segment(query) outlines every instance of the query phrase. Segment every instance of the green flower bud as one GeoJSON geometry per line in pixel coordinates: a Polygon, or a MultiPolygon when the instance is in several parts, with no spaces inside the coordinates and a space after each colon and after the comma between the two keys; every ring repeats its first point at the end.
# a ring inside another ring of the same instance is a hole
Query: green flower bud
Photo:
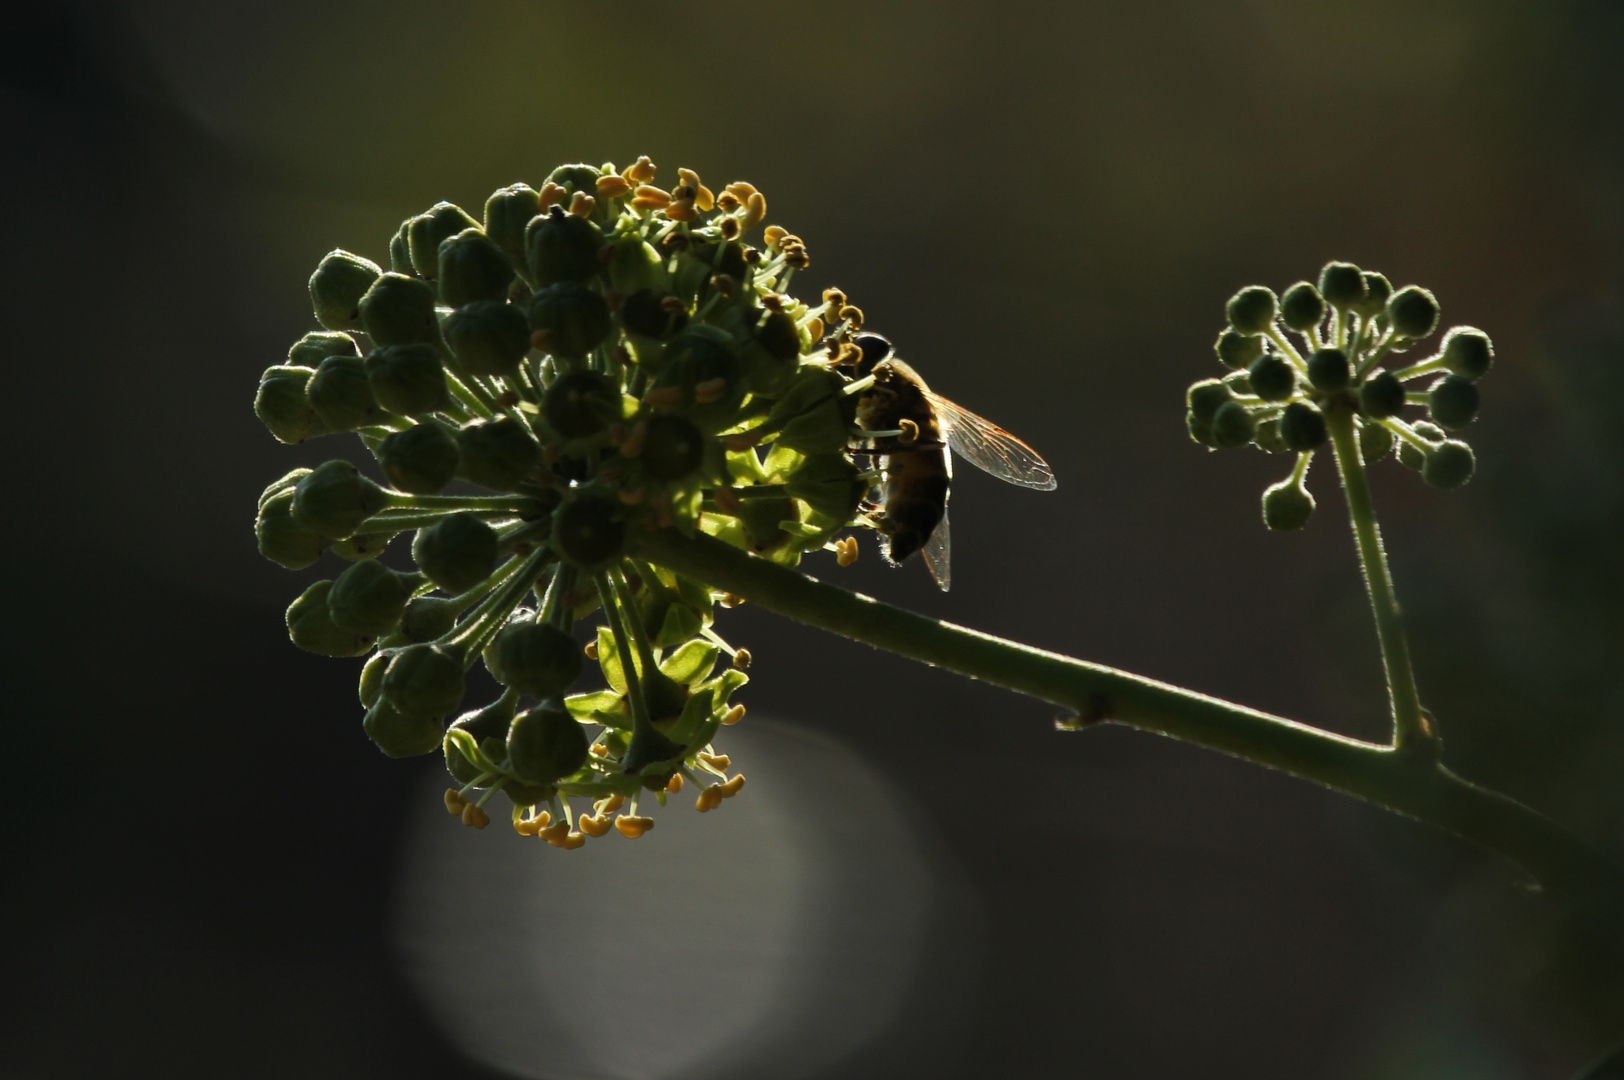
{"type": "Polygon", "coordinates": [[[1349,359],[1341,349],[1327,348],[1315,351],[1307,360],[1307,371],[1310,384],[1321,393],[1334,393],[1346,389],[1351,380],[1352,371],[1349,359]]]}
{"type": "Polygon", "coordinates": [[[1466,426],[1475,419],[1480,405],[1480,393],[1475,383],[1461,375],[1449,374],[1434,382],[1428,393],[1428,409],[1431,419],[1445,430],[1457,430],[1466,426]]]}
{"type": "Polygon", "coordinates": [[[530,326],[525,313],[514,305],[498,300],[472,302],[460,307],[446,319],[443,329],[449,348],[470,373],[481,376],[513,376],[531,345],[530,326]]]}
{"type": "Polygon", "coordinates": [[[255,413],[279,442],[290,444],[298,443],[309,437],[325,434],[329,431],[314,411],[306,393],[308,382],[315,372],[312,368],[280,365],[267,368],[261,377],[254,404],[255,413]]]}
{"type": "Polygon", "coordinates": [[[448,202],[441,201],[427,211],[408,220],[404,226],[412,265],[418,276],[432,280],[438,276],[438,255],[441,242],[470,228],[479,229],[479,224],[462,209],[448,202]]]}
{"type": "Polygon", "coordinates": [[[1364,415],[1377,419],[1398,415],[1406,403],[1406,392],[1402,382],[1390,372],[1379,370],[1368,377],[1359,389],[1359,406],[1364,415]]]}
{"type": "Polygon", "coordinates": [[[610,282],[613,288],[623,296],[631,296],[644,289],[663,294],[669,289],[670,279],[662,258],[654,248],[635,234],[621,238],[613,244],[609,265],[610,282]]]}
{"type": "Polygon", "coordinates": [[[1488,372],[1493,363],[1493,347],[1488,335],[1473,327],[1462,326],[1452,328],[1447,332],[1443,341],[1442,362],[1453,373],[1475,382],[1488,372]]]}
{"type": "Polygon", "coordinates": [[[1271,454],[1285,452],[1287,449],[1280,435],[1280,422],[1278,417],[1272,417],[1257,424],[1253,439],[1256,446],[1260,449],[1271,454]]]}
{"type": "Polygon", "coordinates": [[[533,785],[551,785],[581,769],[588,756],[588,741],[580,724],[559,701],[548,700],[520,714],[514,720],[508,733],[507,748],[511,767],[521,780],[533,785]]]}
{"type": "Polygon", "coordinates": [[[1393,290],[1389,281],[1384,275],[1374,272],[1364,272],[1363,277],[1366,288],[1364,299],[1355,302],[1352,306],[1353,311],[1363,317],[1370,318],[1380,314],[1393,294],[1393,290]]]}
{"type": "Polygon", "coordinates": [[[443,733],[440,720],[436,716],[408,714],[401,712],[384,699],[379,699],[367,710],[363,722],[363,730],[384,754],[392,758],[418,756],[433,752],[440,747],[443,733]]]}
{"type": "Polygon", "coordinates": [[[1294,331],[1306,331],[1319,324],[1326,314],[1326,302],[1312,283],[1301,281],[1289,288],[1282,296],[1280,302],[1280,314],[1287,327],[1294,331]]]}
{"type": "Polygon", "coordinates": [[[595,372],[581,370],[566,373],[555,380],[546,390],[542,408],[543,414],[553,430],[566,439],[586,438],[601,433],[622,417],[621,392],[616,383],[595,372]]]}
{"type": "Polygon", "coordinates": [[[307,384],[306,393],[311,406],[324,425],[332,431],[352,431],[373,422],[378,406],[370,387],[365,362],[358,356],[333,355],[323,360],[307,384]]]}
{"type": "Polygon", "coordinates": [[[799,357],[801,346],[800,337],[793,318],[785,312],[768,312],[755,329],[754,338],[774,360],[785,362],[794,361],[799,357]]]}
{"type": "Polygon", "coordinates": [[[604,174],[602,170],[584,163],[562,165],[554,169],[548,178],[548,182],[554,183],[564,188],[567,193],[572,194],[578,191],[590,196],[596,197],[596,180],[604,174]]]}
{"type": "Polygon", "coordinates": [[[539,194],[523,182],[496,191],[488,199],[484,209],[484,231],[512,261],[522,261],[524,257],[524,238],[526,225],[539,213],[539,194]]]}
{"type": "Polygon", "coordinates": [[[498,633],[494,642],[499,680],[524,694],[539,698],[559,697],[576,680],[582,668],[582,652],[573,636],[549,623],[511,622],[498,633]]]}
{"type": "MultiPolygon", "coordinates": [[[[1403,466],[1419,472],[1425,464],[1426,453],[1413,445],[1408,439],[1398,442],[1398,459],[1403,466]]],[[[1410,426],[1414,432],[1430,444],[1440,443],[1446,439],[1445,432],[1435,424],[1425,421],[1420,421],[1410,426]]]]}
{"type": "Polygon", "coordinates": [[[1193,411],[1187,411],[1186,416],[1187,431],[1191,439],[1198,443],[1215,449],[1217,446],[1213,438],[1210,421],[1199,419],[1193,411]]]}
{"type": "Polygon", "coordinates": [[[1366,280],[1358,267],[1350,263],[1332,261],[1323,266],[1319,280],[1318,290],[1327,303],[1339,309],[1346,309],[1364,300],[1367,295],[1366,280]]]}
{"type": "Polygon", "coordinates": [[[1358,420],[1358,437],[1362,460],[1367,464],[1371,464],[1379,460],[1392,450],[1395,438],[1391,431],[1379,423],[1366,420],[1358,420]]]}
{"type": "Polygon", "coordinates": [[[460,456],[456,477],[495,491],[508,492],[516,491],[522,483],[534,477],[540,466],[541,448],[524,425],[513,418],[504,416],[488,422],[474,422],[462,428],[455,436],[460,456]]]}
{"type": "Polygon", "coordinates": [[[316,368],[329,356],[359,356],[360,352],[353,337],[346,333],[323,331],[313,331],[306,334],[289,348],[288,363],[293,366],[316,368]]]}
{"type": "Polygon", "coordinates": [[[377,346],[403,345],[432,340],[437,330],[435,307],[436,294],[434,288],[423,280],[389,272],[378,279],[360,301],[360,316],[366,332],[377,346]]]}
{"type": "Polygon", "coordinates": [[[1194,383],[1187,390],[1186,400],[1188,408],[1198,422],[1209,424],[1220,407],[1233,400],[1232,395],[1228,388],[1220,379],[1209,379],[1194,383]]]}
{"type": "Polygon", "coordinates": [[[808,456],[786,476],[786,490],[788,494],[807,503],[813,511],[837,522],[849,521],[864,498],[870,485],[847,456],[841,453],[825,453],[808,456]]]}
{"type": "Polygon", "coordinates": [[[409,716],[443,716],[454,711],[461,702],[464,692],[464,671],[462,663],[453,653],[437,644],[410,644],[394,654],[386,670],[382,686],[383,700],[409,716]]]}
{"type": "Polygon", "coordinates": [[[412,277],[415,273],[411,263],[409,245],[406,232],[409,221],[401,224],[391,239],[389,247],[390,266],[391,272],[412,277]]]}
{"type": "Polygon", "coordinates": [[[290,638],[294,645],[303,650],[331,657],[359,656],[371,649],[375,639],[369,636],[343,630],[336,626],[332,620],[327,601],[333,582],[328,579],[312,583],[287,609],[286,620],[290,638]]]}
{"type": "Polygon", "coordinates": [[[1255,426],[1252,416],[1245,407],[1238,402],[1232,400],[1223,404],[1213,415],[1211,426],[1213,441],[1219,448],[1230,448],[1245,445],[1253,440],[1255,426]]]}
{"type": "Polygon", "coordinates": [[[1240,334],[1254,336],[1262,334],[1271,327],[1278,310],[1277,297],[1271,289],[1263,286],[1251,286],[1242,289],[1231,298],[1226,306],[1226,313],[1232,327],[1240,334]]]}
{"type": "Polygon", "coordinates": [[[553,355],[570,359],[581,359],[606,339],[612,327],[610,311],[602,296],[586,287],[572,282],[559,282],[541,290],[531,299],[528,311],[529,324],[532,330],[545,335],[545,350],[553,355]]]}
{"type": "Polygon", "coordinates": [[[1273,531],[1296,531],[1302,529],[1309,521],[1314,511],[1316,503],[1311,493],[1301,483],[1288,478],[1266,489],[1262,498],[1262,511],[1265,527],[1273,531]]]}
{"type": "Polygon", "coordinates": [[[621,322],[628,332],[650,339],[663,340],[683,329],[687,325],[688,317],[683,311],[669,312],[662,304],[673,295],[646,289],[632,293],[623,300],[620,312],[621,322]]]}
{"type": "Polygon", "coordinates": [[[655,480],[666,482],[679,481],[691,475],[703,463],[705,446],[704,437],[694,425],[677,415],[659,415],[649,419],[640,459],[647,474],[655,480]]]}
{"type": "Polygon", "coordinates": [[[1297,386],[1296,372],[1292,365],[1278,354],[1265,354],[1258,357],[1250,366],[1248,373],[1253,392],[1266,401],[1275,402],[1287,400],[1295,393],[1297,386]]]}
{"type": "MultiPolygon", "coordinates": [[[[507,757],[507,736],[517,710],[516,696],[505,695],[481,709],[465,712],[450,726],[450,730],[467,731],[487,757],[498,763],[507,757]]],[[[483,776],[483,771],[464,756],[448,736],[443,743],[447,769],[459,783],[464,785],[476,782],[483,776]]],[[[496,779],[490,778],[487,785],[496,779]]]]}
{"type": "Polygon", "coordinates": [[[1433,294],[1428,290],[1418,286],[1407,286],[1393,294],[1388,300],[1386,306],[1387,317],[1396,335],[1401,338],[1418,339],[1429,336],[1437,327],[1439,316],[1439,306],[1433,294]]]}
{"type": "Polygon", "coordinates": [[[359,301],[383,273],[382,269],[371,261],[337,248],[323,258],[309,280],[309,291],[316,320],[331,331],[358,329],[360,325],[359,301]]]}
{"type": "Polygon", "coordinates": [[[293,491],[288,488],[260,505],[255,526],[255,531],[259,552],[268,559],[292,570],[303,569],[316,561],[327,542],[322,536],[294,521],[291,511],[294,499],[293,491]]]}
{"type": "Polygon", "coordinates": [[[400,416],[417,417],[449,407],[451,399],[439,355],[434,346],[427,344],[389,346],[375,350],[365,358],[364,367],[371,392],[377,404],[389,412],[400,416]]]}
{"type": "Polygon", "coordinates": [[[545,214],[532,219],[528,224],[525,234],[526,259],[534,282],[542,288],[563,282],[580,284],[591,280],[600,270],[599,251],[603,243],[600,230],[590,222],[578,216],[566,213],[556,204],[545,214]]]}
{"type": "Polygon", "coordinates": [[[1237,369],[1246,369],[1263,354],[1263,343],[1260,337],[1242,334],[1232,328],[1225,328],[1219,335],[1215,343],[1215,351],[1220,362],[1229,367],[1237,369]]]}
{"type": "Polygon", "coordinates": [[[430,419],[385,437],[374,452],[387,479],[398,490],[415,494],[436,494],[454,478],[459,462],[459,455],[456,440],[442,424],[430,419]]]}
{"type": "MultiPolygon", "coordinates": [[[[394,636],[400,644],[431,642],[446,635],[455,625],[460,610],[453,599],[433,596],[418,596],[409,601],[403,613],[399,628],[394,636]]],[[[393,640],[385,644],[398,643],[393,640]]]]}
{"type": "Polygon", "coordinates": [[[582,569],[595,570],[603,568],[619,557],[624,548],[626,537],[626,527],[617,504],[600,496],[584,495],[564,504],[555,512],[551,540],[553,547],[563,559],[582,569]]]}
{"type": "Polygon", "coordinates": [[[439,245],[437,279],[440,298],[448,306],[458,308],[475,301],[503,301],[516,275],[512,264],[500,248],[476,226],[442,241],[439,245]]]}
{"type": "Polygon", "coordinates": [[[299,480],[295,488],[291,512],[293,519],[303,527],[332,539],[345,539],[353,535],[360,524],[387,504],[388,496],[382,488],[359,473],[354,464],[341,460],[330,460],[299,480]]]}
{"type": "Polygon", "coordinates": [[[352,564],[335,580],[328,594],[329,611],[334,625],[341,629],[372,638],[380,637],[391,632],[399,622],[415,583],[412,577],[395,571],[374,560],[367,560],[352,564]]]}
{"type": "MultiPolygon", "coordinates": [[[[808,455],[843,450],[850,440],[850,429],[855,423],[856,395],[844,395],[838,378],[828,371],[815,367],[806,367],[801,370],[769,412],[768,424],[781,424],[776,444],[808,455]]],[[[738,397],[729,396],[718,404],[727,406],[726,411],[705,406],[687,410],[687,414],[700,428],[714,433],[727,425],[728,417],[735,415],[738,397]]],[[[742,398],[742,383],[736,388],[742,398]]],[[[680,370],[672,381],[681,377],[680,370]]]]}
{"type": "Polygon", "coordinates": [[[380,699],[383,676],[391,656],[380,651],[369,657],[364,666],[358,684],[358,697],[363,708],[369,708],[380,699]]]}
{"type": "Polygon", "coordinates": [[[1442,489],[1453,489],[1463,485],[1469,481],[1475,469],[1475,456],[1469,445],[1460,440],[1450,439],[1441,443],[1427,454],[1421,470],[1422,478],[1428,485],[1442,489]]]}
{"type": "Polygon", "coordinates": [[[1282,441],[1288,449],[1295,451],[1311,451],[1324,444],[1328,437],[1328,429],[1324,416],[1317,407],[1309,403],[1299,401],[1287,405],[1280,418],[1280,435],[1282,441]]]}
{"type": "MultiPolygon", "coordinates": [[[[508,681],[507,676],[501,665],[501,659],[497,646],[497,640],[502,632],[498,631],[486,644],[482,652],[482,660],[493,678],[505,685],[508,681]]],[[[510,612],[504,624],[503,630],[510,626],[535,623],[537,618],[536,609],[526,606],[521,606],[510,612]]]]}
{"type": "Polygon", "coordinates": [[[496,533],[488,524],[472,514],[460,511],[416,532],[412,547],[412,554],[419,567],[434,583],[452,594],[460,594],[488,578],[495,571],[498,554],[496,533]]]}
{"type": "Polygon", "coordinates": [[[330,549],[335,554],[349,561],[357,561],[375,558],[385,550],[396,533],[357,533],[346,539],[332,541],[330,549]]]}
{"type": "Polygon", "coordinates": [[[1233,395],[1254,395],[1255,391],[1248,371],[1234,371],[1224,376],[1221,380],[1233,395]]]}

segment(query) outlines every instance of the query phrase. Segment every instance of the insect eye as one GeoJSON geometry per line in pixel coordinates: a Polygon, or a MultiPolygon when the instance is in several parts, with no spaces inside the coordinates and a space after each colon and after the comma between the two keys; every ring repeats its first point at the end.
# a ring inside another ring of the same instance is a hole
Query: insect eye
{"type": "Polygon", "coordinates": [[[891,354],[892,346],[889,340],[880,335],[872,333],[863,333],[856,336],[853,340],[854,344],[862,351],[864,367],[870,367],[884,360],[891,354]]]}

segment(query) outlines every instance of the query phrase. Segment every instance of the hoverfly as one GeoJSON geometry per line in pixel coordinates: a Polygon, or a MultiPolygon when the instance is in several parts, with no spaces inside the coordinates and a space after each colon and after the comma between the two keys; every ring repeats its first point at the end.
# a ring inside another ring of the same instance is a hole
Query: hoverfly
{"type": "Polygon", "coordinates": [[[1053,490],[1058,486],[1051,468],[1032,448],[1002,428],[931,391],[916,371],[892,354],[892,342],[878,334],[861,333],[852,340],[863,355],[856,365],[858,379],[873,375],[873,384],[859,396],[857,418],[860,428],[878,433],[869,440],[868,454],[884,459],[882,495],[874,520],[887,541],[883,552],[891,565],[898,565],[919,550],[935,582],[944,592],[950,588],[950,537],[947,507],[952,470],[949,449],[992,476],[1012,484],[1038,490],[1053,490]]]}

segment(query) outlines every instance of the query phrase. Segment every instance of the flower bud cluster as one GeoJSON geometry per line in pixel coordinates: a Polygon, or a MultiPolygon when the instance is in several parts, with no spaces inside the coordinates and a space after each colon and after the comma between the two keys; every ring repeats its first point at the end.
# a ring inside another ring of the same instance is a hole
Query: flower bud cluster
{"type": "Polygon", "coordinates": [[[455,783],[445,803],[470,826],[489,822],[483,806],[499,790],[511,801],[516,829],[568,849],[613,829],[632,838],[653,827],[638,805],[696,785],[698,810],[712,810],[744,784],[711,739],[745,712],[730,701],[751,659],[711,629],[720,592],[639,557],[637,537],[657,528],[701,531],[787,566],[826,546],[847,563],[856,543],[835,534],[867,521],[859,507],[876,478],[854,461],[853,335],[862,317],[836,289],[811,305],[788,294],[791,277],[810,263],[804,241],[766,222],[766,195],[741,181],[714,192],[686,168],[670,190],[656,186],[656,167],[645,157],[627,167],[564,165],[535,188],[519,183],[492,193],[480,218],[446,202],[404,221],[388,244],[387,265],[341,250],[323,257],[308,282],[316,329],[262,376],[254,409],[283,443],[353,431],[376,459],[375,479],[342,458],[286,474],[261,495],[256,530],[262,554],[291,569],[305,569],[330,550],[351,563],[334,578],[312,583],[287,610],[288,631],[296,646],[328,656],[367,656],[359,685],[365,733],[390,757],[441,752],[455,783]],[[603,687],[572,695],[583,666],[573,624],[598,612],[602,621],[584,653],[596,659],[603,687]],[[504,689],[494,701],[466,710],[467,673],[481,662],[504,689]],[[409,534],[414,571],[397,571],[376,559],[396,537],[409,534]]]}
{"type": "Polygon", "coordinates": [[[1270,530],[1296,530],[1307,524],[1316,504],[1304,483],[1311,458],[1331,437],[1327,418],[1337,413],[1351,414],[1362,463],[1373,463],[1397,446],[1396,458],[1436,488],[1456,488],[1470,480],[1476,463],[1471,448],[1458,434],[1476,418],[1479,402],[1478,381],[1494,363],[1489,336],[1474,327],[1458,326],[1446,331],[1434,355],[1406,362],[1403,356],[1438,330],[1439,306],[1431,291],[1414,285],[1394,290],[1385,276],[1338,261],[1324,266],[1316,283],[1301,281],[1280,294],[1262,285],[1238,291],[1227,304],[1228,325],[1218,336],[1214,349],[1229,375],[1197,381],[1187,391],[1186,425],[1193,440],[1215,449],[1253,445],[1268,452],[1296,454],[1291,475],[1264,491],[1262,517],[1270,530]],[[1405,409],[1424,408],[1427,420],[1405,419],[1405,409]],[[1424,389],[1410,390],[1415,380],[1425,380],[1424,389]]]}

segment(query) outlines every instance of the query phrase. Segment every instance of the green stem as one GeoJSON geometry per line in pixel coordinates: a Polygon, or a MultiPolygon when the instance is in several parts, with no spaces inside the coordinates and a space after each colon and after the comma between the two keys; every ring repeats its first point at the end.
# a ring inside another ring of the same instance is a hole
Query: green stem
{"type": "Polygon", "coordinates": [[[704,535],[688,537],[670,528],[637,534],[637,554],[674,571],[792,618],[921,661],[1078,711],[1080,723],[1107,720],[1180,739],[1294,775],[1443,829],[1517,862],[1549,890],[1566,893],[1605,888],[1624,894],[1624,872],[1604,855],[1551,820],[1501,794],[1476,786],[1422,756],[1396,753],[1392,748],[1352,739],[1144,677],[1035,648],[909,612],[818,581],[704,535]]]}
{"type": "Polygon", "coordinates": [[[1400,752],[1417,752],[1437,756],[1437,736],[1423,716],[1401,614],[1379,531],[1365,467],[1360,454],[1352,409],[1343,403],[1326,407],[1325,414],[1350,514],[1359,558],[1373,613],[1388,687],[1393,721],[1393,747],[1400,752]]]}
{"type": "Polygon", "coordinates": [[[604,572],[598,572],[594,577],[607,622],[610,627],[619,657],[633,716],[634,734],[647,730],[653,730],[630,644],[609,578],[604,572]]]}

